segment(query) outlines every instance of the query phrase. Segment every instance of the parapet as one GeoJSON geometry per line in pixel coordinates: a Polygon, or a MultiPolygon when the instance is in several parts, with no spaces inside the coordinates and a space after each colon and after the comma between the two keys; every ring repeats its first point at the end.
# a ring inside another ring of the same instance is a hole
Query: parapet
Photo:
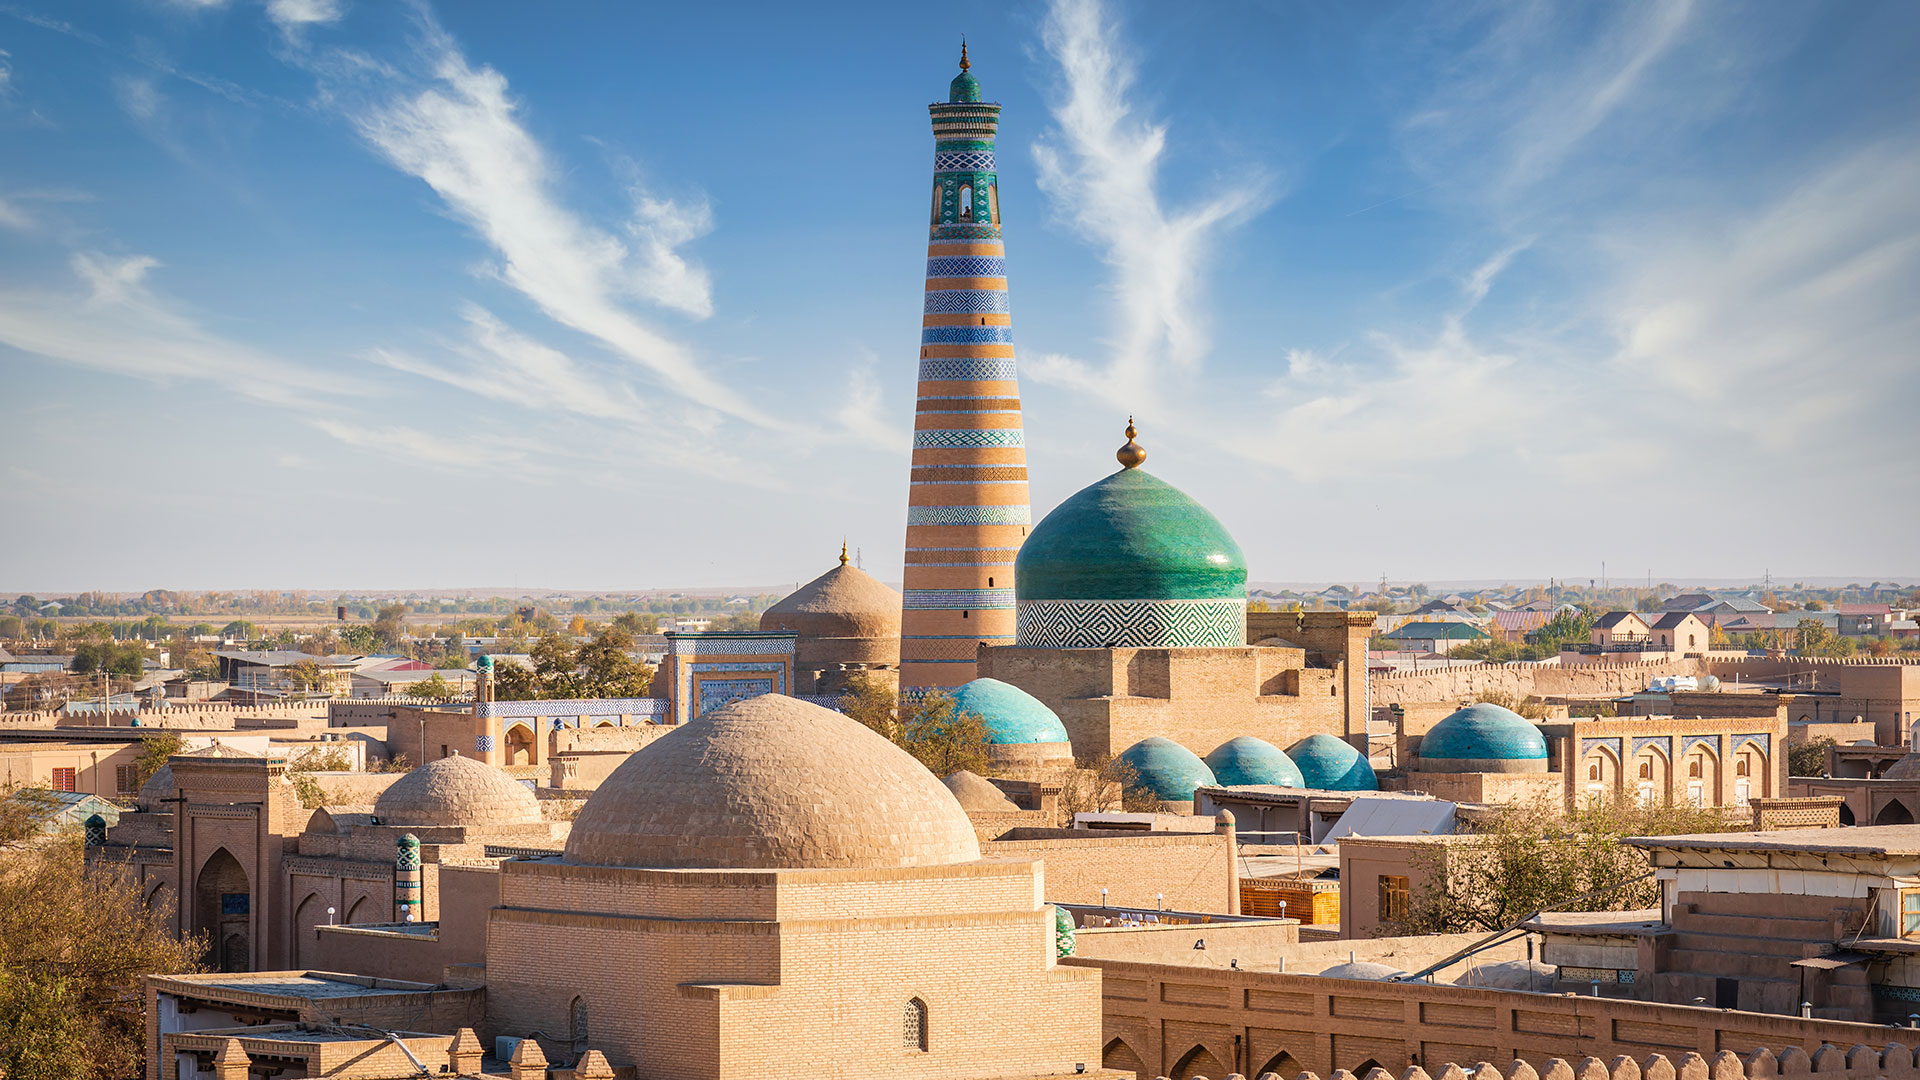
{"type": "MultiPolygon", "coordinates": [[[[1591,1057],[1575,1062],[1553,1057],[1540,1069],[1519,1058],[1506,1065],[1446,1063],[1430,1070],[1419,1065],[1411,1065],[1397,1076],[1382,1068],[1372,1068],[1363,1075],[1336,1069],[1327,1080],[1771,1080],[1785,1076],[1824,1080],[1909,1080],[1920,1077],[1912,1050],[1896,1041],[1879,1050],[1863,1044],[1844,1052],[1826,1043],[1811,1055],[1797,1046],[1777,1054],[1763,1048],[1742,1057],[1724,1049],[1709,1059],[1690,1052],[1675,1060],[1658,1053],[1639,1060],[1622,1054],[1607,1062],[1591,1057]]],[[[1318,1074],[1308,1071],[1291,1080],[1321,1080],[1318,1074]]],[[[1260,1075],[1256,1080],[1286,1080],[1271,1072],[1260,1075]]],[[[1219,1080],[1247,1080],[1241,1073],[1226,1074],[1219,1080]]]]}

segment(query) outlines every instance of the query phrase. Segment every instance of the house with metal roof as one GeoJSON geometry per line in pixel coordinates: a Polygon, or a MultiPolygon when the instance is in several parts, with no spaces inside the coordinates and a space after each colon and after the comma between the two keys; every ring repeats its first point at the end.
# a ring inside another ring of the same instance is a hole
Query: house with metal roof
{"type": "Polygon", "coordinates": [[[1426,651],[1437,655],[1444,654],[1463,643],[1488,640],[1489,634],[1465,622],[1444,621],[1440,622],[1415,622],[1407,623],[1382,636],[1402,648],[1426,651]]]}

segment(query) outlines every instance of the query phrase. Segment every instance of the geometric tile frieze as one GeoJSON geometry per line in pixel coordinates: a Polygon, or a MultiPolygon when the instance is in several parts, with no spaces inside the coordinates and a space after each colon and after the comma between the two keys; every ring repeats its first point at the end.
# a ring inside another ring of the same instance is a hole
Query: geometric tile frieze
{"type": "Polygon", "coordinates": [[[1018,603],[1016,619],[1018,643],[1023,647],[1064,648],[1100,648],[1237,647],[1245,645],[1245,602],[1233,599],[1161,601],[1157,600],[1111,601],[1047,600],[1018,603]]]}

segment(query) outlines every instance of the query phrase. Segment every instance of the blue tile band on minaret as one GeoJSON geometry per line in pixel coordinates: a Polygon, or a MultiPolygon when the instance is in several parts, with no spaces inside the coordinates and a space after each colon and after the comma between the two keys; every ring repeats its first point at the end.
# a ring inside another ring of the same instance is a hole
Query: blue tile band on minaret
{"type": "Polygon", "coordinates": [[[1014,558],[1031,525],[1020,401],[1012,334],[994,148],[1000,105],[984,102],[963,44],[959,75],[950,83],[948,100],[929,105],[935,141],[932,182],[929,194],[929,231],[904,574],[900,686],[908,697],[930,688],[955,687],[974,678],[979,645],[1012,645],[1015,635],[1013,595],[1014,558]]]}

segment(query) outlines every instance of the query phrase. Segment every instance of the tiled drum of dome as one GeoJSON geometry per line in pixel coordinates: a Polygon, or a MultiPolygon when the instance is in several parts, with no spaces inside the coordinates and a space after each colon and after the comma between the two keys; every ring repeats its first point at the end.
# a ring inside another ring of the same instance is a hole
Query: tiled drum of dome
{"type": "Polygon", "coordinates": [[[994,147],[1000,106],[984,101],[963,49],[960,74],[951,82],[948,100],[929,105],[935,143],[904,572],[900,683],[908,697],[925,688],[955,687],[974,679],[978,645],[1006,645],[1014,642],[1014,557],[1031,524],[1024,443],[1000,217],[994,147]]]}

